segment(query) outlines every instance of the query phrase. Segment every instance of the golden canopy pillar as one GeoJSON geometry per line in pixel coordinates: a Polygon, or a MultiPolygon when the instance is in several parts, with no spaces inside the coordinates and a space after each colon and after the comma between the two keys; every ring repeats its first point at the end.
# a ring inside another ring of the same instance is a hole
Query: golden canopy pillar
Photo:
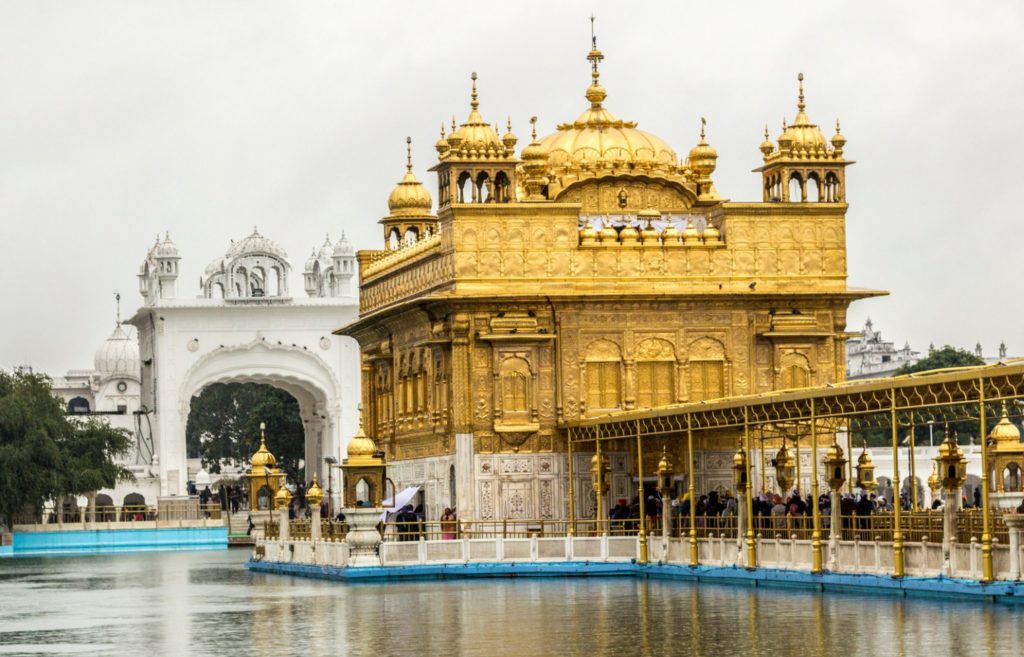
{"type": "Polygon", "coordinates": [[[282,474],[276,463],[276,458],[267,448],[265,438],[265,423],[260,422],[261,440],[260,446],[250,459],[250,471],[247,476],[249,480],[249,501],[250,509],[271,511],[276,494],[280,488],[282,474]],[[260,492],[266,488],[267,491],[265,508],[260,506],[260,492]]]}
{"type": "Polygon", "coordinates": [[[989,434],[987,443],[990,478],[993,493],[994,505],[1005,510],[1016,508],[1024,496],[1024,446],[1021,442],[1021,431],[1009,420],[1005,401],[1003,402],[1000,420],[989,434]]]}

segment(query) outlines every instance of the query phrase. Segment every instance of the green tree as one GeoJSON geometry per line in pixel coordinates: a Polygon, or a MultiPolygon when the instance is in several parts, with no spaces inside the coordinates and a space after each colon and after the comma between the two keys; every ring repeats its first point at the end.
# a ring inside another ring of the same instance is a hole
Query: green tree
{"type": "Polygon", "coordinates": [[[930,352],[928,356],[912,364],[905,365],[898,369],[896,374],[901,375],[946,368],[984,365],[985,361],[972,353],[963,349],[959,349],[946,344],[941,348],[930,352]]]}
{"type": "Polygon", "coordinates": [[[0,372],[0,523],[11,525],[15,516],[31,508],[40,509],[44,501],[66,495],[80,495],[116,485],[117,481],[131,479],[132,475],[127,469],[115,463],[115,458],[131,449],[131,438],[126,431],[109,427],[106,423],[90,418],[84,419],[66,416],[63,402],[52,393],[50,381],[46,376],[34,374],[0,372]]]}
{"type": "Polygon", "coordinates": [[[266,384],[244,383],[216,383],[205,388],[202,393],[192,398],[186,432],[187,447],[190,453],[201,457],[204,468],[211,473],[219,473],[221,459],[229,459],[244,465],[260,444],[260,422],[266,422],[267,449],[276,457],[278,465],[294,481],[303,481],[299,463],[304,457],[305,435],[297,400],[285,391],[266,384]]]}

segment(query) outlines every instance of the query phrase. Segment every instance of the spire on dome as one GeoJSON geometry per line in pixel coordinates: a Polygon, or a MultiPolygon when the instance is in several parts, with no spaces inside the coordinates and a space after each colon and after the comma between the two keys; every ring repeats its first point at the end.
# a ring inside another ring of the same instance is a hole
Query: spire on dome
{"type": "Polygon", "coordinates": [[[596,109],[600,107],[602,102],[606,97],[606,93],[603,87],[599,83],[600,72],[599,71],[599,64],[604,58],[603,54],[597,47],[596,33],[594,28],[595,16],[592,14],[590,18],[591,22],[591,49],[587,56],[587,60],[591,62],[592,70],[592,81],[586,92],[586,98],[592,103],[592,108],[596,109]]]}
{"type": "MultiPolygon", "coordinates": [[[[413,168],[411,156],[411,137],[407,136],[406,140],[407,148],[407,172],[411,173],[413,168]]],[[[443,127],[442,130],[443,133],[443,127]]]]}
{"type": "Polygon", "coordinates": [[[471,110],[477,110],[479,106],[478,96],[477,92],[476,83],[477,77],[478,77],[476,72],[472,72],[471,77],[472,84],[471,93],[471,110]]]}
{"type": "Polygon", "coordinates": [[[116,323],[118,327],[122,324],[121,319],[121,314],[120,305],[121,297],[119,291],[115,291],[116,311],[116,323]]]}
{"type": "Polygon", "coordinates": [[[798,74],[799,93],[798,96],[798,112],[803,113],[806,107],[805,100],[803,84],[804,76],[802,72],[798,74]]]}

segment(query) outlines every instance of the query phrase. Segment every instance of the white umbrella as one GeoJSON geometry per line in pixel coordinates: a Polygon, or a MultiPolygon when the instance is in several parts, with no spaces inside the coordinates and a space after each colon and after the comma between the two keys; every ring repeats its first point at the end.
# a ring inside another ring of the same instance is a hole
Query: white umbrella
{"type": "Polygon", "coordinates": [[[389,513],[394,513],[409,503],[420,489],[419,485],[406,488],[396,494],[393,501],[392,498],[385,499],[382,503],[382,506],[385,510],[380,519],[383,523],[389,513]]]}

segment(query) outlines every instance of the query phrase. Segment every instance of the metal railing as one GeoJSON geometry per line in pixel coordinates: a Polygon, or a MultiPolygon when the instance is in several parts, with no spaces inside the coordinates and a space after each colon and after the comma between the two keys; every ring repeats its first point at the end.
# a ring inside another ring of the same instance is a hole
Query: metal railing
{"type": "Polygon", "coordinates": [[[41,516],[23,516],[15,518],[15,524],[54,524],[61,523],[68,524],[96,522],[131,522],[165,520],[187,520],[222,519],[222,509],[218,503],[209,503],[205,505],[198,504],[193,506],[177,506],[161,514],[159,507],[150,505],[97,506],[93,509],[89,507],[79,507],[67,508],[61,515],[55,509],[41,516]]]}

